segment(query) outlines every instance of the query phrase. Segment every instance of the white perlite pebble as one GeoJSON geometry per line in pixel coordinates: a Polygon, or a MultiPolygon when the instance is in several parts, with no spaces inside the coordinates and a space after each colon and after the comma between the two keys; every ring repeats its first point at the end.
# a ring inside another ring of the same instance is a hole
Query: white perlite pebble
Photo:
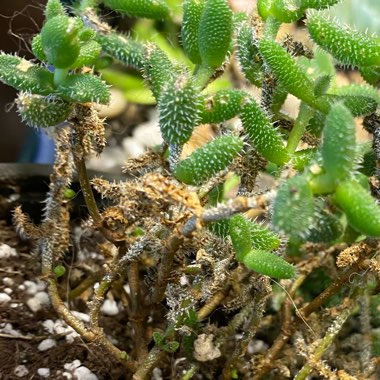
{"type": "Polygon", "coordinates": [[[4,277],[3,280],[2,279],[4,285],[9,286],[13,286],[14,284],[14,280],[12,278],[8,277],[4,277]]]}
{"type": "Polygon", "coordinates": [[[4,293],[0,293],[0,304],[4,304],[7,303],[11,301],[11,297],[8,294],[4,293]]]}
{"type": "Polygon", "coordinates": [[[82,366],[74,370],[74,375],[77,380],[99,380],[97,379],[99,378],[86,367],[82,366]]]}
{"type": "Polygon", "coordinates": [[[16,376],[21,378],[22,377],[26,376],[29,372],[27,368],[23,365],[20,365],[15,368],[14,373],[16,376]]]}
{"type": "Polygon", "coordinates": [[[12,257],[16,257],[18,256],[17,251],[13,248],[6,244],[1,244],[0,247],[0,259],[4,259],[12,257]]]}
{"type": "Polygon", "coordinates": [[[45,290],[46,286],[45,285],[42,281],[33,282],[33,281],[26,280],[23,284],[24,285],[26,290],[26,294],[31,295],[35,295],[37,292],[45,290]]]}
{"type": "Polygon", "coordinates": [[[5,293],[9,295],[13,293],[13,290],[10,288],[4,288],[4,293],[5,293]]]}
{"type": "Polygon", "coordinates": [[[34,297],[30,298],[26,303],[28,306],[34,313],[38,311],[44,307],[50,304],[49,295],[45,292],[37,292],[34,297]]]}
{"type": "Polygon", "coordinates": [[[110,316],[114,316],[118,314],[119,312],[119,310],[117,304],[114,300],[106,299],[100,309],[103,314],[110,316]]]}
{"type": "Polygon", "coordinates": [[[49,377],[50,375],[50,369],[48,368],[40,368],[37,370],[37,374],[42,377],[49,377]]]}
{"type": "Polygon", "coordinates": [[[81,366],[81,361],[77,359],[73,361],[74,362],[64,364],[64,369],[69,371],[73,371],[74,370],[80,366],[81,366]]]}
{"type": "Polygon", "coordinates": [[[38,350],[41,351],[45,351],[55,346],[56,346],[56,341],[53,339],[48,338],[40,342],[40,344],[38,346],[38,350]]]}

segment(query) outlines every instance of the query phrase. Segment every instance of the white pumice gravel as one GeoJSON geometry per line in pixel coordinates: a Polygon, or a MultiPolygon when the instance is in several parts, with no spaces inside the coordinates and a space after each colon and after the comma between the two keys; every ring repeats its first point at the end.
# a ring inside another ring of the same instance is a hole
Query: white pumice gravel
{"type": "Polygon", "coordinates": [[[50,369],[48,368],[40,368],[37,370],[37,374],[42,377],[48,378],[50,375],[50,369]]]}
{"type": "Polygon", "coordinates": [[[40,351],[44,351],[48,350],[53,347],[56,346],[56,341],[53,339],[48,338],[40,342],[40,344],[38,346],[38,350],[40,351]]]}
{"type": "Polygon", "coordinates": [[[71,310],[71,313],[79,319],[84,322],[90,322],[90,316],[87,314],[83,313],[73,310],[71,310]]]}
{"type": "Polygon", "coordinates": [[[119,313],[119,309],[117,304],[114,300],[106,299],[102,305],[100,310],[104,315],[113,316],[117,315],[119,313]]]}
{"type": "Polygon", "coordinates": [[[41,281],[37,281],[37,282],[27,280],[22,284],[25,286],[25,290],[26,294],[30,295],[34,295],[37,293],[46,289],[46,285],[41,281]]]}
{"type": "Polygon", "coordinates": [[[17,330],[13,329],[13,328],[12,324],[8,323],[4,323],[6,324],[0,324],[0,332],[2,333],[11,335],[15,336],[19,336],[22,334],[17,330]]]}
{"type": "Polygon", "coordinates": [[[74,370],[74,375],[75,379],[80,380],[98,380],[98,377],[86,367],[82,366],[81,366],[74,370]]]}
{"type": "Polygon", "coordinates": [[[14,280],[12,278],[8,277],[4,277],[2,281],[4,282],[2,283],[6,286],[10,286],[9,287],[14,285],[14,280]]]}
{"type": "Polygon", "coordinates": [[[25,365],[20,365],[16,367],[14,371],[15,376],[19,377],[20,378],[25,377],[29,372],[25,365]]]}
{"type": "Polygon", "coordinates": [[[4,259],[12,257],[17,257],[18,255],[17,251],[13,248],[6,244],[1,244],[0,247],[0,259],[4,259]]]}
{"type": "Polygon", "coordinates": [[[40,310],[44,307],[50,304],[49,295],[45,292],[37,292],[33,297],[26,301],[27,306],[31,309],[31,311],[35,313],[40,310]]]}
{"type": "Polygon", "coordinates": [[[5,304],[10,302],[12,298],[7,294],[2,292],[0,294],[0,304],[5,304]]]}
{"type": "Polygon", "coordinates": [[[8,288],[4,288],[4,293],[8,294],[9,295],[13,293],[13,289],[6,287],[8,288]]]}

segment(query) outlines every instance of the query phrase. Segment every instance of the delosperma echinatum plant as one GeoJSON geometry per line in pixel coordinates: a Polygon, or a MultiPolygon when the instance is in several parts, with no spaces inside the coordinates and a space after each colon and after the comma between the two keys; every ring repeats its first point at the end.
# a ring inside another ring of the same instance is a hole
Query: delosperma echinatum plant
{"type": "Polygon", "coordinates": [[[165,378],[240,379],[305,379],[312,373],[326,379],[377,378],[380,335],[372,311],[379,307],[380,265],[378,256],[380,231],[379,181],[380,145],[379,81],[380,77],[380,38],[356,31],[326,17],[323,11],[340,0],[259,0],[252,15],[234,12],[226,0],[185,0],[182,4],[182,18],[177,31],[186,61],[176,61],[155,43],[141,41],[120,33],[103,21],[100,10],[111,10],[131,18],[172,22],[172,7],[164,0],[81,0],[69,11],[57,0],[48,0],[45,11],[45,22],[40,33],[33,37],[32,48],[36,60],[28,61],[16,55],[0,54],[0,80],[20,91],[16,103],[21,117],[28,125],[51,129],[56,141],[56,156],[42,223],[35,226],[18,207],[13,214],[18,233],[33,240],[42,261],[42,274],[47,283],[52,305],[59,316],[88,342],[95,343],[125,367],[125,378],[149,379],[154,368],[162,369],[165,378]],[[126,181],[110,182],[101,178],[88,179],[85,159],[92,151],[100,155],[106,143],[103,119],[99,117],[93,105],[110,103],[109,87],[99,74],[113,61],[141,73],[156,102],[163,145],[125,163],[126,181]],[[75,284],[65,269],[64,256],[70,254],[70,204],[73,194],[69,186],[76,172],[90,216],[84,223],[99,238],[98,250],[104,261],[97,271],[86,273],[83,280],[75,284]],[[124,306],[125,338],[103,332],[100,309],[108,292],[124,306]],[[302,19],[316,48],[312,49],[291,37],[277,38],[281,25],[302,19]],[[213,124],[214,138],[184,157],[183,150],[202,124],[213,124]],[[86,291],[91,292],[87,304],[90,321],[84,324],[68,308],[86,291]],[[359,349],[344,336],[343,326],[349,317],[361,324],[355,331],[365,343],[359,349]],[[359,71],[363,84],[337,85],[336,69],[359,71]],[[295,120],[284,113],[282,107],[289,93],[301,101],[295,120]],[[373,137],[373,143],[358,143],[355,136],[358,119],[373,137]],[[273,188],[257,190],[256,182],[265,171],[272,173],[273,188]],[[92,192],[94,188],[109,202],[99,206],[92,192]],[[228,88],[217,86],[221,74],[230,78],[228,88]],[[259,338],[269,347],[265,350],[252,349],[259,338]],[[251,88],[260,88],[261,98],[252,95],[251,88]],[[350,349],[350,360],[342,359],[350,349]]]}

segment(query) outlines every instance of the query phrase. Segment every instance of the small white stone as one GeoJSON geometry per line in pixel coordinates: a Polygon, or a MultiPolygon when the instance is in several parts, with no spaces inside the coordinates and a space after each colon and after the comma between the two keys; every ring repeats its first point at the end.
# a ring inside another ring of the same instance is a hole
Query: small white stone
{"type": "Polygon", "coordinates": [[[5,293],[9,295],[13,293],[13,290],[10,288],[4,288],[4,293],[5,293]]]}
{"type": "Polygon", "coordinates": [[[101,307],[101,312],[106,315],[110,316],[114,316],[118,314],[119,312],[119,310],[117,304],[114,300],[106,299],[101,307]]]}
{"type": "Polygon", "coordinates": [[[3,280],[3,284],[7,286],[13,286],[14,284],[14,280],[12,278],[8,277],[4,277],[3,280]]]}
{"type": "Polygon", "coordinates": [[[73,361],[74,362],[64,364],[64,369],[70,371],[72,371],[81,366],[81,361],[77,359],[73,361]]]}
{"type": "Polygon", "coordinates": [[[34,297],[30,298],[26,303],[28,306],[34,313],[42,309],[44,306],[49,305],[50,302],[48,294],[45,292],[37,292],[34,297]]]}
{"type": "Polygon", "coordinates": [[[8,323],[6,323],[0,328],[0,332],[7,334],[13,335],[16,336],[22,335],[21,334],[18,330],[14,330],[12,324],[8,323]]]}
{"type": "Polygon", "coordinates": [[[13,248],[6,244],[1,244],[0,247],[0,259],[4,259],[12,257],[16,257],[18,256],[17,251],[13,248]]]}
{"type": "Polygon", "coordinates": [[[82,366],[76,369],[75,368],[74,374],[75,375],[77,380],[99,380],[97,379],[99,378],[86,367],[82,366]]]}
{"type": "Polygon", "coordinates": [[[11,297],[8,294],[4,293],[0,293],[0,304],[4,304],[7,303],[11,301],[11,297]]]}
{"type": "Polygon", "coordinates": [[[53,320],[47,319],[49,320],[46,320],[42,322],[42,326],[43,326],[45,330],[51,334],[55,333],[54,332],[54,324],[55,324],[53,320]]]}
{"type": "Polygon", "coordinates": [[[49,377],[50,375],[50,369],[48,368],[40,368],[37,370],[37,374],[42,377],[49,377]]]}
{"type": "Polygon", "coordinates": [[[133,158],[137,157],[143,153],[144,151],[144,147],[138,142],[133,138],[129,137],[123,139],[122,144],[123,147],[128,158],[133,158]]]}
{"type": "Polygon", "coordinates": [[[56,341],[53,339],[48,338],[40,342],[40,344],[38,346],[38,350],[41,351],[45,351],[55,346],[56,346],[56,341]]]}
{"type": "Polygon", "coordinates": [[[14,373],[16,376],[21,378],[22,377],[26,376],[29,372],[27,368],[23,365],[20,365],[15,368],[14,373]]]}
{"type": "Polygon", "coordinates": [[[89,322],[90,320],[90,316],[87,314],[83,313],[73,310],[70,312],[79,319],[84,322],[89,322]]]}
{"type": "Polygon", "coordinates": [[[151,147],[162,143],[162,136],[158,125],[157,120],[153,120],[146,123],[143,123],[136,127],[133,134],[135,141],[142,145],[146,147],[151,147]]]}
{"type": "Polygon", "coordinates": [[[18,287],[18,288],[20,291],[24,291],[26,288],[24,284],[20,284],[18,287]]]}
{"type": "Polygon", "coordinates": [[[72,374],[71,374],[68,372],[63,372],[62,376],[69,380],[71,380],[73,378],[72,374]]]}
{"type": "Polygon", "coordinates": [[[37,293],[38,289],[38,287],[36,283],[32,281],[26,280],[28,281],[24,281],[23,285],[25,286],[25,290],[26,294],[31,295],[35,295],[37,293]]]}

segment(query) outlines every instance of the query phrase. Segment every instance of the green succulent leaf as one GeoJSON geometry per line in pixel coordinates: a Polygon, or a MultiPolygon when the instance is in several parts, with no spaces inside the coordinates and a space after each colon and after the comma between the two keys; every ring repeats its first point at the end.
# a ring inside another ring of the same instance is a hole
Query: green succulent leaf
{"type": "Polygon", "coordinates": [[[55,126],[64,121],[68,118],[72,110],[72,106],[58,98],[51,96],[47,97],[20,92],[16,101],[18,111],[21,117],[29,126],[36,127],[46,127],[55,126]]]}
{"type": "Polygon", "coordinates": [[[306,8],[321,10],[321,9],[325,9],[338,3],[342,1],[340,0],[300,0],[302,9],[308,9],[306,8]]]}
{"type": "Polygon", "coordinates": [[[281,85],[290,93],[312,106],[315,107],[323,112],[327,112],[329,106],[323,102],[314,95],[314,84],[310,80],[306,73],[294,60],[291,55],[276,42],[268,39],[261,39],[259,45],[260,54],[281,85]]]}
{"type": "Polygon", "coordinates": [[[78,35],[82,25],[79,19],[66,16],[55,16],[47,21],[41,29],[41,42],[43,50],[49,63],[57,68],[62,69],[68,68],[75,62],[79,55],[80,51],[80,43],[78,35]]]}
{"type": "Polygon", "coordinates": [[[186,54],[193,63],[197,64],[201,64],[201,59],[198,42],[199,36],[199,28],[201,16],[204,8],[205,2],[204,0],[185,0],[183,4],[183,18],[181,32],[181,38],[183,47],[186,54]]]}
{"type": "Polygon", "coordinates": [[[365,81],[370,84],[376,87],[380,87],[380,65],[378,66],[373,66],[363,67],[359,68],[360,73],[365,81]]]}
{"type": "Polygon", "coordinates": [[[271,8],[270,9],[270,13],[276,18],[282,22],[289,23],[297,20],[301,18],[303,14],[303,10],[301,6],[300,0],[272,0],[271,8]]]}
{"type": "Polygon", "coordinates": [[[111,34],[106,34],[98,33],[96,36],[96,41],[102,46],[102,51],[106,53],[130,67],[138,69],[142,69],[144,65],[144,47],[142,44],[127,37],[114,32],[109,33],[111,34]]]}
{"type": "Polygon", "coordinates": [[[54,92],[54,78],[53,73],[49,72],[48,70],[19,57],[12,55],[0,53],[0,81],[19,90],[42,95],[47,95],[54,92]]]}
{"type": "Polygon", "coordinates": [[[367,190],[362,187],[358,182],[353,179],[351,180],[345,181],[339,184],[334,195],[334,200],[338,207],[342,209],[345,213],[349,224],[357,231],[367,236],[374,237],[380,237],[380,206],[375,201],[367,190]]]}
{"type": "Polygon", "coordinates": [[[314,214],[314,201],[312,192],[309,186],[307,178],[303,175],[298,175],[289,179],[281,185],[277,192],[277,195],[274,203],[273,210],[272,222],[275,229],[284,233],[288,236],[296,238],[302,236],[310,225],[314,214]]]}
{"type": "Polygon", "coordinates": [[[317,155],[317,149],[315,148],[309,148],[301,150],[295,152],[292,158],[292,163],[294,168],[298,171],[302,171],[314,161],[317,155]]]}
{"type": "Polygon", "coordinates": [[[348,66],[380,66],[380,39],[354,30],[346,26],[339,25],[336,20],[328,20],[322,12],[309,12],[307,19],[307,26],[310,34],[314,42],[334,56],[340,62],[348,66]]]}
{"type": "Polygon", "coordinates": [[[271,9],[273,1],[274,0],[258,0],[257,2],[257,6],[258,12],[261,18],[262,18],[265,22],[270,15],[271,17],[271,9]]]}
{"type": "Polygon", "coordinates": [[[205,182],[220,171],[226,168],[231,164],[233,160],[243,148],[243,142],[240,138],[233,136],[221,136],[204,145],[196,150],[187,158],[182,161],[180,161],[174,171],[174,176],[179,180],[187,184],[199,185],[205,182]]]}
{"type": "Polygon", "coordinates": [[[280,134],[274,127],[266,115],[254,100],[249,100],[243,107],[241,114],[241,118],[244,129],[248,135],[253,145],[264,158],[279,165],[283,164],[289,160],[289,155],[283,144],[283,140],[280,134]]]}
{"type": "Polygon", "coordinates": [[[182,145],[189,140],[194,129],[200,122],[202,99],[197,88],[194,85],[192,80],[187,76],[182,74],[178,77],[171,80],[164,88],[160,97],[159,104],[159,124],[164,141],[171,145],[182,145]]]}
{"type": "Polygon", "coordinates": [[[248,95],[244,91],[232,89],[219,90],[210,100],[208,100],[201,117],[202,123],[219,123],[230,119],[238,115],[241,110],[243,103],[248,95]]]}
{"type": "Polygon", "coordinates": [[[78,57],[74,63],[71,67],[72,68],[80,68],[84,66],[93,66],[96,62],[96,61],[99,56],[101,51],[101,47],[99,43],[93,40],[81,44],[80,52],[78,57]]]}
{"type": "Polygon", "coordinates": [[[37,59],[38,58],[41,61],[47,61],[47,58],[44,52],[42,45],[41,38],[41,34],[36,34],[38,35],[35,35],[32,41],[32,49],[33,53],[37,59]]]}
{"type": "Polygon", "coordinates": [[[47,3],[44,11],[46,20],[52,19],[53,17],[58,16],[65,16],[66,14],[65,8],[63,6],[60,1],[61,0],[49,0],[47,3]]]}
{"type": "Polygon", "coordinates": [[[144,75],[155,98],[158,101],[160,97],[162,89],[170,82],[172,82],[172,78],[174,73],[174,69],[173,65],[166,54],[155,44],[147,44],[145,47],[144,75]]]}
{"type": "Polygon", "coordinates": [[[350,176],[355,166],[356,149],[355,128],[355,124],[354,119],[351,113],[343,104],[338,103],[331,106],[329,113],[327,114],[323,131],[322,140],[321,152],[323,160],[323,166],[327,175],[331,177],[334,181],[344,180],[350,176]]]}
{"type": "Polygon", "coordinates": [[[64,100],[69,101],[85,103],[86,102],[94,102],[104,104],[108,104],[109,102],[110,95],[107,84],[99,78],[90,74],[73,74],[66,77],[60,84],[57,89],[57,92],[64,100]]]}
{"type": "Polygon", "coordinates": [[[282,279],[287,279],[295,277],[296,273],[295,267],[284,259],[280,257],[273,253],[263,250],[252,250],[244,256],[243,262],[246,267],[259,273],[267,276],[282,279]]]}
{"type": "Polygon", "coordinates": [[[164,0],[102,0],[105,6],[117,12],[122,14],[126,14],[133,17],[137,17],[153,19],[165,19],[169,14],[169,8],[164,0]]]}
{"type": "Polygon", "coordinates": [[[232,13],[227,0],[208,0],[205,5],[200,21],[199,32],[199,40],[198,40],[200,56],[203,64],[213,67],[220,67],[224,61],[229,49],[232,37],[233,27],[232,13]]]}

